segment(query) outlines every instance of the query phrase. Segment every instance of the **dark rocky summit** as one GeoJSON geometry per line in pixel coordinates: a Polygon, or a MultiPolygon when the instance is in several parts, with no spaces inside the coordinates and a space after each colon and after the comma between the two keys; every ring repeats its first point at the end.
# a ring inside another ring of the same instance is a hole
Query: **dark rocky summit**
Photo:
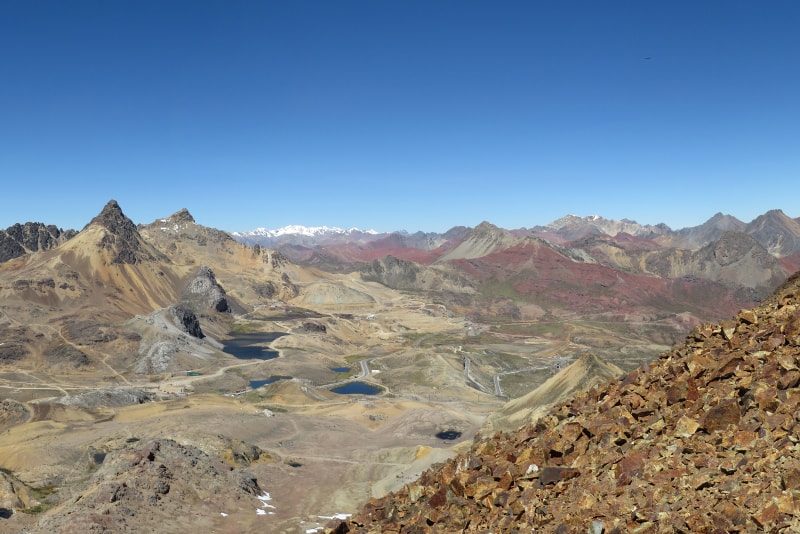
{"type": "Polygon", "coordinates": [[[4,262],[27,253],[53,249],[73,237],[77,232],[73,230],[62,230],[53,225],[45,225],[39,222],[27,222],[23,224],[16,224],[4,230],[0,230],[0,262],[4,262]]]}
{"type": "Polygon", "coordinates": [[[168,261],[166,257],[160,256],[150,247],[145,246],[136,226],[123,212],[115,200],[110,200],[103,209],[87,226],[94,225],[100,225],[108,231],[99,244],[100,248],[112,251],[112,264],[133,264],[160,261],[168,261]]]}
{"type": "Polygon", "coordinates": [[[498,433],[475,442],[470,451],[423,473],[419,480],[384,498],[372,500],[351,519],[330,524],[328,532],[576,532],[603,533],[642,532],[797,532],[800,528],[800,288],[800,273],[794,275],[759,307],[741,311],[734,319],[696,326],[685,342],[607,387],[593,389],[555,407],[542,418],[511,433],[498,433]]]}
{"type": "Polygon", "coordinates": [[[197,223],[186,207],[182,209],[175,213],[170,216],[167,220],[175,224],[197,223]]]}

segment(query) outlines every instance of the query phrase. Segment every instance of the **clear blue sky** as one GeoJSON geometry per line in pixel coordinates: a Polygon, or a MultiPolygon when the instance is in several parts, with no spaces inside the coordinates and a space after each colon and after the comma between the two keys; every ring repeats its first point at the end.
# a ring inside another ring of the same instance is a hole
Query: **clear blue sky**
{"type": "Polygon", "coordinates": [[[0,177],[2,181],[1,229],[17,222],[37,221],[81,229],[112,197],[136,223],[147,223],[186,207],[201,224],[231,231],[293,224],[435,231],[487,221],[509,229],[544,224],[568,213],[668,224],[674,228],[698,225],[720,210],[748,222],[769,209],[780,208],[793,218],[800,215],[800,1],[764,1],[330,1],[47,1],[7,0],[0,2],[0,177]]]}

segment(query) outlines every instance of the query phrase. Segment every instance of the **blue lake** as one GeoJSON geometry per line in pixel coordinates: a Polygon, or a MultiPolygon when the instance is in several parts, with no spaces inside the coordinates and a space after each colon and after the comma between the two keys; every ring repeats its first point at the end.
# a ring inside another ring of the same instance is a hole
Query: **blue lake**
{"type": "Polygon", "coordinates": [[[289,380],[293,378],[291,376],[273,375],[268,378],[261,380],[251,380],[249,384],[251,389],[256,389],[264,385],[268,385],[283,379],[289,380]]]}
{"type": "Polygon", "coordinates": [[[338,394],[351,394],[374,395],[378,394],[382,392],[382,388],[364,382],[354,381],[332,389],[331,391],[338,394]]]}
{"type": "Polygon", "coordinates": [[[272,342],[273,340],[288,334],[281,332],[268,332],[266,333],[246,333],[236,334],[233,338],[224,341],[223,351],[240,359],[256,359],[267,360],[275,358],[279,356],[279,352],[260,345],[272,342]]]}
{"type": "Polygon", "coordinates": [[[349,367],[331,367],[333,368],[329,368],[333,371],[339,373],[349,372],[352,369],[349,367]]]}

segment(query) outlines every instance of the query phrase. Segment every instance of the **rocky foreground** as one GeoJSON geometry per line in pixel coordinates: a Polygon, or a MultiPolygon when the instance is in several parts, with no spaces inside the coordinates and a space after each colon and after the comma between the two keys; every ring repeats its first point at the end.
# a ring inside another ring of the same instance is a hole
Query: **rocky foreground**
{"type": "Polygon", "coordinates": [[[705,532],[800,531],[800,387],[800,277],[798,272],[758,308],[741,311],[734,320],[697,326],[684,343],[607,387],[594,389],[556,407],[544,417],[509,434],[499,433],[475,443],[470,451],[424,473],[419,480],[384,498],[369,501],[362,511],[348,520],[328,525],[331,533],[491,532],[705,532]]]}

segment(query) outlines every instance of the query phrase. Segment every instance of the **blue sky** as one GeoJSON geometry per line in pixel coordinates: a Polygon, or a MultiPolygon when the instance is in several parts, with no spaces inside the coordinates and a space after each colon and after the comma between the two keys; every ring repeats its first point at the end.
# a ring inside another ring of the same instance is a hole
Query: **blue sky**
{"type": "Polygon", "coordinates": [[[568,213],[683,227],[698,225],[720,210],[748,222],[773,207],[800,217],[800,2],[790,1],[347,1],[4,1],[0,3],[0,173],[3,185],[0,229],[27,220],[80,229],[113,197],[136,223],[148,223],[186,207],[200,224],[231,231],[293,224],[435,231],[487,221],[509,229],[544,224],[568,213]]]}

